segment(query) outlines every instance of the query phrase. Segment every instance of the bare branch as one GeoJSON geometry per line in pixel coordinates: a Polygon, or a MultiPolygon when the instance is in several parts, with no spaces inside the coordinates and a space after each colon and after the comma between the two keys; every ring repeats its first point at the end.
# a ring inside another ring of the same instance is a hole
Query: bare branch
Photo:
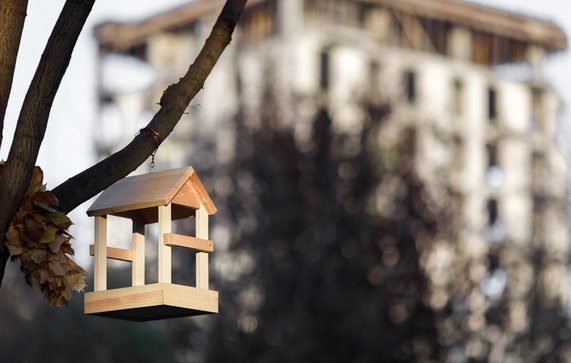
{"type": "Polygon", "coordinates": [[[11,0],[0,0],[0,50],[0,88],[0,145],[2,145],[4,120],[12,83],[19,46],[26,14],[28,0],[15,1],[11,0]]]}
{"type": "Polygon", "coordinates": [[[0,179],[0,189],[2,204],[0,211],[0,249],[4,242],[4,234],[25,193],[30,181],[33,170],[46,128],[52,104],[59,85],[70,61],[73,50],[80,33],[90,12],[95,0],[67,0],[53,29],[33,79],[27,93],[21,110],[13,140],[7,161],[0,179]]]}
{"type": "Polygon", "coordinates": [[[150,132],[143,132],[136,136],[131,143],[121,150],[79,174],[69,179],[53,190],[60,202],[60,210],[67,213],[82,203],[100,192],[116,181],[126,176],[144,162],[158,146],[172,131],[190,102],[201,89],[207,77],[210,73],[218,59],[231,40],[231,36],[247,0],[227,0],[225,5],[200,53],[185,75],[179,82],[168,87],[164,93],[160,101],[161,108],[146,127],[156,131],[161,136],[160,140],[150,132]]]}

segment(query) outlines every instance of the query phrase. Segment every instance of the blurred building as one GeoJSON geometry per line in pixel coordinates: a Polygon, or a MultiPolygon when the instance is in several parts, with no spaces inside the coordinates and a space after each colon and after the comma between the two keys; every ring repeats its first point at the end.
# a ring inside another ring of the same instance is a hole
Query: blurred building
{"type": "MultiPolygon", "coordinates": [[[[414,162],[419,173],[436,194],[444,191],[452,195],[450,206],[464,225],[458,240],[475,255],[484,254],[489,246],[508,242],[518,246],[541,245],[554,267],[545,273],[543,287],[555,298],[565,304],[567,293],[565,273],[568,251],[565,202],[566,194],[566,163],[554,144],[560,101],[542,78],[542,58],[566,48],[566,35],[551,22],[455,0],[249,0],[232,45],[226,50],[206,84],[172,134],[157,152],[157,168],[187,166],[187,158],[206,144],[211,157],[191,162],[208,165],[229,163],[233,157],[234,130],[230,120],[242,103],[250,128],[262,125],[263,94],[269,85],[278,95],[278,117],[283,120],[277,127],[292,127],[301,146],[309,136],[309,121],[319,105],[326,104],[331,113],[335,128],[349,132],[360,128],[364,117],[360,103],[363,99],[391,103],[391,117],[379,135],[379,144],[388,146],[403,129],[414,130],[414,162]]],[[[100,123],[97,128],[97,150],[101,158],[128,142],[156,111],[162,91],[181,76],[198,53],[224,2],[211,0],[201,0],[140,21],[126,23],[108,22],[98,26],[94,32],[99,45],[100,97],[100,123]]]]}

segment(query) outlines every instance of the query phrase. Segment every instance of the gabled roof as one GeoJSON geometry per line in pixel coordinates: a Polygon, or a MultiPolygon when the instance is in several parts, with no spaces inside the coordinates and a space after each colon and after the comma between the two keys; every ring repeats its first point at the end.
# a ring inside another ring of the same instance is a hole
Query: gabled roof
{"type": "Polygon", "coordinates": [[[187,168],[175,169],[129,177],[120,180],[102,192],[87,212],[88,216],[108,215],[115,215],[128,218],[142,220],[146,223],[153,223],[157,221],[158,206],[164,206],[172,202],[172,219],[180,219],[194,215],[194,210],[198,209],[202,202],[208,214],[216,214],[216,208],[197,175],[192,167],[187,168]]]}

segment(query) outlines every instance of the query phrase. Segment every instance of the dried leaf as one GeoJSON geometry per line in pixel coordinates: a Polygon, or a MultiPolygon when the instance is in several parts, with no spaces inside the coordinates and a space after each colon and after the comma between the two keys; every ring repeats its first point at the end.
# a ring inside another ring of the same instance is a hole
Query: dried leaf
{"type": "Polygon", "coordinates": [[[30,257],[32,261],[39,265],[43,263],[46,259],[47,255],[47,251],[42,249],[32,249],[34,250],[30,250],[30,257]]]}
{"type": "Polygon", "coordinates": [[[70,239],[61,234],[57,234],[54,239],[54,240],[49,243],[48,246],[53,253],[57,253],[60,251],[62,243],[70,241],[68,240],[70,239]]]}
{"type": "Polygon", "coordinates": [[[7,243],[7,247],[11,256],[13,257],[18,256],[25,252],[24,248],[21,246],[15,246],[8,244],[7,243]]]}
{"type": "MultiPolygon", "coordinates": [[[[74,253],[70,243],[72,237],[66,230],[73,223],[64,213],[57,211],[57,200],[53,194],[45,189],[43,183],[43,174],[40,168],[36,167],[26,194],[6,233],[6,243],[12,260],[18,259],[26,281],[35,290],[42,293],[51,306],[57,307],[68,302],[71,298],[73,290],[80,291],[84,288],[86,275],[85,271],[66,255],[74,253]]],[[[2,169],[0,164],[0,175],[2,169]]]]}
{"type": "Polygon", "coordinates": [[[76,272],[67,274],[64,277],[64,281],[65,285],[73,290],[78,292],[83,291],[86,285],[85,282],[86,275],[84,271],[80,272],[76,272]]]}
{"type": "Polygon", "coordinates": [[[5,236],[6,238],[6,244],[14,246],[18,246],[22,245],[22,241],[21,243],[19,228],[13,225],[10,225],[7,232],[5,236]]]}
{"type": "Polygon", "coordinates": [[[42,222],[38,222],[33,216],[27,215],[24,220],[25,231],[27,235],[32,241],[36,241],[40,239],[44,233],[46,229],[46,224],[42,222]]]}
{"type": "Polygon", "coordinates": [[[49,273],[54,276],[64,276],[66,273],[62,264],[55,262],[48,262],[48,265],[47,263],[49,273]]]}
{"type": "Polygon", "coordinates": [[[38,192],[41,191],[43,180],[43,173],[40,167],[35,167],[32,176],[28,189],[26,197],[33,196],[38,192]]]}
{"type": "Polygon", "coordinates": [[[56,233],[59,231],[58,227],[52,224],[48,224],[41,237],[38,241],[40,244],[44,244],[49,243],[55,240],[56,233]]]}
{"type": "Polygon", "coordinates": [[[61,212],[57,212],[55,213],[51,213],[49,216],[49,221],[60,228],[61,229],[67,229],[72,224],[71,220],[63,213],[61,212]]]}
{"type": "Polygon", "coordinates": [[[50,205],[57,205],[58,201],[54,194],[50,192],[42,191],[44,192],[39,192],[35,195],[34,200],[35,205],[41,207],[39,206],[44,206],[49,208],[50,205]]]}

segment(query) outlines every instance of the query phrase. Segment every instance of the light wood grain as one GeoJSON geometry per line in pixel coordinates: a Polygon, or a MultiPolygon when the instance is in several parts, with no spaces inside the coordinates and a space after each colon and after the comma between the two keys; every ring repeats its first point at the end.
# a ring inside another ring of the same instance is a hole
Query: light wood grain
{"type": "MultiPolygon", "coordinates": [[[[218,292],[180,285],[163,283],[156,283],[147,285],[109,290],[96,292],[90,292],[85,294],[85,304],[84,308],[85,314],[101,314],[107,312],[125,311],[124,318],[129,319],[129,309],[140,309],[155,306],[163,306],[189,310],[189,315],[197,315],[197,313],[218,313],[218,292]]],[[[151,316],[144,320],[152,320],[153,316],[151,316]]]]}
{"type": "Polygon", "coordinates": [[[189,167],[182,169],[175,169],[129,177],[120,180],[105,190],[101,194],[87,211],[88,215],[114,214],[127,211],[159,206],[168,204],[174,197],[194,172],[193,168],[189,167]]]}
{"type": "Polygon", "coordinates": [[[213,241],[209,240],[171,233],[165,234],[164,243],[169,246],[174,246],[187,248],[195,250],[201,252],[213,252],[214,249],[214,245],[213,241]]]}
{"type": "Polygon", "coordinates": [[[107,250],[106,246],[107,242],[107,216],[96,216],[94,229],[95,233],[94,260],[94,291],[101,291],[106,290],[107,286],[107,250]]]}
{"type": "Polygon", "coordinates": [[[171,232],[171,204],[158,207],[158,279],[158,283],[171,283],[171,248],[164,243],[164,235],[171,232]]]}
{"type": "Polygon", "coordinates": [[[204,186],[196,173],[193,173],[190,178],[190,181],[195,192],[198,197],[209,215],[215,214],[217,211],[217,209],[207,192],[204,186]]]}
{"type": "Polygon", "coordinates": [[[211,290],[205,290],[192,287],[172,284],[164,284],[165,296],[165,303],[166,305],[183,307],[212,313],[218,313],[218,292],[211,290]]]}
{"type": "Polygon", "coordinates": [[[132,272],[132,286],[139,286],[145,284],[145,224],[137,220],[133,220],[132,231],[132,253],[133,257],[132,272]]]}
{"type": "MultiPolygon", "coordinates": [[[[202,289],[208,289],[209,287],[208,253],[202,252],[198,252],[196,255],[196,287],[202,289]]],[[[208,240],[208,214],[203,204],[202,203],[200,207],[196,212],[196,237],[200,239],[208,240]]]]}
{"type": "MultiPolygon", "coordinates": [[[[131,250],[128,250],[119,248],[111,247],[107,247],[106,256],[106,258],[110,259],[123,261],[128,262],[132,262],[132,257],[133,255],[131,250]]],[[[89,247],[91,257],[95,255],[95,245],[91,245],[89,247]]]]}
{"type": "Polygon", "coordinates": [[[175,169],[125,178],[117,182],[105,190],[88,209],[87,214],[91,216],[100,215],[116,215],[130,218],[135,215],[129,212],[173,203],[186,206],[192,209],[197,209],[200,202],[204,205],[209,215],[216,213],[216,208],[203,185],[191,166],[183,169],[175,169]]]}
{"type": "Polygon", "coordinates": [[[187,181],[184,185],[178,192],[172,200],[172,203],[180,205],[187,206],[193,209],[198,209],[200,206],[200,201],[197,194],[194,189],[190,181],[187,181]]]}

